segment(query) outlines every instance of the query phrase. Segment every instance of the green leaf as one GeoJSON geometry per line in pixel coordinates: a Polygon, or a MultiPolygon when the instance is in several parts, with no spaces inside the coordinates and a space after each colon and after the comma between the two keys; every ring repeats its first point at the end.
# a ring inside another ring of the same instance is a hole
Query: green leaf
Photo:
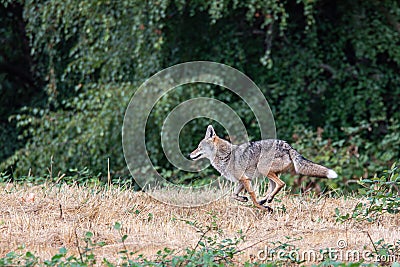
{"type": "Polygon", "coordinates": [[[65,247],[61,247],[59,250],[59,253],[65,255],[67,254],[67,249],[65,247]]]}
{"type": "Polygon", "coordinates": [[[117,230],[121,230],[121,224],[122,223],[116,222],[114,224],[114,229],[117,230]]]}
{"type": "Polygon", "coordinates": [[[87,232],[86,232],[85,236],[87,239],[91,239],[93,237],[93,233],[89,231],[87,232]]]}

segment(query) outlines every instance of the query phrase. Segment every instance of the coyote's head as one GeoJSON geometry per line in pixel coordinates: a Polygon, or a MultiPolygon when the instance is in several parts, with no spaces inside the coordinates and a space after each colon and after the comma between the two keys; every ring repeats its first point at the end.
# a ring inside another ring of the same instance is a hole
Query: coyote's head
{"type": "Polygon", "coordinates": [[[197,160],[202,158],[206,158],[210,159],[214,158],[215,154],[216,154],[217,148],[215,144],[215,140],[217,137],[216,133],[211,125],[208,125],[206,133],[204,139],[200,142],[197,148],[192,152],[189,155],[192,160],[197,160]]]}

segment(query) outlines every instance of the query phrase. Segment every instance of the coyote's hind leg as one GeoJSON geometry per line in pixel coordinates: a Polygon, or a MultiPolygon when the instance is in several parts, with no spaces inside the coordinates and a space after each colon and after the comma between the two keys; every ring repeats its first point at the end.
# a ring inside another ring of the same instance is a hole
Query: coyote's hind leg
{"type": "Polygon", "coordinates": [[[243,185],[244,187],[250,195],[251,198],[253,203],[257,208],[271,212],[272,210],[273,209],[267,206],[264,206],[258,203],[256,197],[255,193],[252,189],[252,188],[251,184],[250,179],[243,177],[245,178],[240,179],[240,181],[243,185]]]}
{"type": "Polygon", "coordinates": [[[239,181],[237,186],[236,187],[232,196],[232,198],[238,201],[243,202],[247,202],[248,200],[249,199],[245,196],[242,196],[238,194],[244,189],[244,186],[242,182],[240,181],[239,181]]]}
{"type": "Polygon", "coordinates": [[[285,184],[275,173],[271,172],[269,173],[268,173],[267,177],[275,183],[276,185],[271,193],[267,195],[266,199],[265,199],[259,202],[265,203],[266,202],[271,203],[275,196],[285,185],[285,184]]]}
{"type": "Polygon", "coordinates": [[[269,198],[271,194],[274,190],[276,186],[276,184],[272,179],[268,178],[269,182],[268,189],[266,195],[266,197],[262,200],[258,202],[261,206],[262,205],[267,202],[267,201],[269,198]]]}

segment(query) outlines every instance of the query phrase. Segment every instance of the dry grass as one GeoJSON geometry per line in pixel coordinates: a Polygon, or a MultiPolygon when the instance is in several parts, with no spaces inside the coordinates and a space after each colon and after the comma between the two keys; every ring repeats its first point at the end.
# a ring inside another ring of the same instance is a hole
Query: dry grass
{"type": "Polygon", "coordinates": [[[343,211],[350,211],[360,199],[353,198],[303,197],[280,194],[281,202],[275,202],[275,212],[271,214],[264,213],[247,204],[242,204],[225,197],[208,205],[194,208],[184,208],[167,205],[157,201],[144,193],[120,189],[109,189],[92,187],[88,188],[75,186],[27,186],[12,184],[2,184],[0,188],[0,257],[22,245],[43,259],[48,259],[64,246],[72,253],[77,253],[77,242],[88,231],[94,232],[94,241],[106,241],[106,247],[96,249],[95,254],[100,258],[116,259],[118,251],[122,249],[119,233],[112,227],[116,221],[121,222],[123,227],[122,231],[128,235],[126,242],[128,249],[150,256],[164,247],[174,248],[180,251],[189,246],[195,246],[200,236],[193,227],[185,223],[184,220],[196,221],[208,226],[215,215],[219,226],[223,231],[221,238],[237,236],[237,230],[242,229],[246,236],[245,242],[240,244],[241,249],[263,239],[263,241],[241,254],[237,260],[246,261],[259,250],[271,245],[273,241],[285,241],[285,236],[303,239],[292,243],[303,250],[313,249],[317,251],[329,247],[337,248],[337,241],[342,239],[346,241],[349,249],[361,250],[364,246],[373,250],[367,231],[374,241],[384,238],[387,243],[400,239],[400,216],[384,215],[378,223],[351,224],[335,224],[334,211],[337,206],[343,211]],[[285,205],[286,212],[279,211],[278,207],[285,205]]]}

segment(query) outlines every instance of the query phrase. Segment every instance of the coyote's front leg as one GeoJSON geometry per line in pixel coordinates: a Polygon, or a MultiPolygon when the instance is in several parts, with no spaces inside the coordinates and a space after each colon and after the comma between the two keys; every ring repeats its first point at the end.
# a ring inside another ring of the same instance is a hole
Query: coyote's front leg
{"type": "Polygon", "coordinates": [[[273,209],[267,206],[260,205],[257,201],[255,193],[252,189],[251,182],[251,180],[245,177],[244,177],[238,181],[243,184],[244,187],[250,195],[251,198],[254,205],[260,209],[265,210],[269,212],[273,211],[271,210],[273,209]]]}
{"type": "Polygon", "coordinates": [[[243,183],[239,181],[237,186],[236,187],[232,196],[232,198],[238,201],[243,202],[247,202],[248,200],[248,198],[244,196],[239,195],[239,194],[244,188],[244,187],[243,183]]]}

